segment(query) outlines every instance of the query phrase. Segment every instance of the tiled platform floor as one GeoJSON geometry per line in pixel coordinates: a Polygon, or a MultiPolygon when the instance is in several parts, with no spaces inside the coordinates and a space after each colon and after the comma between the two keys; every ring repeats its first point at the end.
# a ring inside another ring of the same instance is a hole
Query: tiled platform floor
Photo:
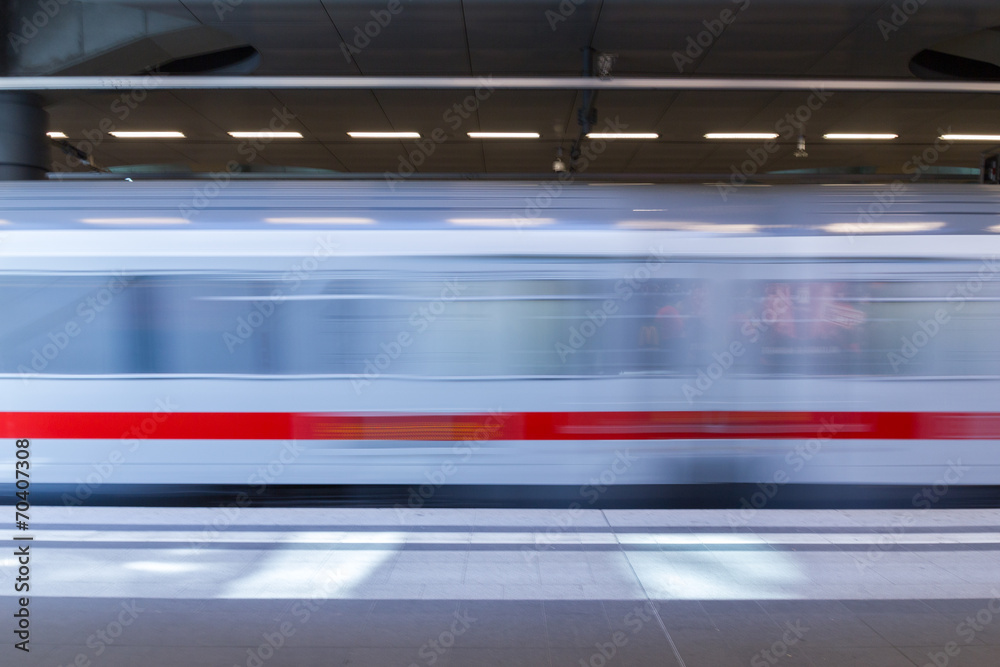
{"type": "MultiPolygon", "coordinates": [[[[39,508],[33,508],[31,654],[3,647],[4,665],[191,666],[391,665],[410,666],[552,665],[710,667],[784,665],[963,667],[1000,665],[1000,510],[919,511],[628,511],[472,510],[39,508]]],[[[0,560],[0,587],[4,609],[13,609],[14,562],[7,548],[0,560]]]]}

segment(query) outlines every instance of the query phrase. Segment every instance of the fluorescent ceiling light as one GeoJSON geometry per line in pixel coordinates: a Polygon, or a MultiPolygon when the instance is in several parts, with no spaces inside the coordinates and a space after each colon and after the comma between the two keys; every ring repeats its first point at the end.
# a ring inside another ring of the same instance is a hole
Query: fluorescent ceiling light
{"type": "Polygon", "coordinates": [[[48,137],[55,139],[65,139],[69,137],[65,133],[58,131],[52,131],[46,133],[48,137]]]}
{"type": "Polygon", "coordinates": [[[819,227],[824,231],[832,233],[859,234],[884,233],[903,233],[935,230],[946,226],[946,222],[855,222],[853,223],[834,223],[819,227]]]}
{"type": "Polygon", "coordinates": [[[303,138],[302,134],[296,131],[282,132],[274,132],[266,131],[254,132],[228,132],[229,135],[235,138],[303,138]]]}
{"type": "Polygon", "coordinates": [[[353,138],[366,139],[375,139],[384,138],[388,139],[411,138],[420,138],[421,135],[417,132],[348,132],[347,134],[353,138]]]}
{"type": "Polygon", "coordinates": [[[589,133],[585,136],[589,139],[608,139],[612,140],[619,139],[656,139],[660,136],[656,133],[589,133]]]}
{"type": "Polygon", "coordinates": [[[996,233],[1000,233],[1000,225],[995,225],[990,227],[986,230],[988,231],[996,233]]]}
{"type": "Polygon", "coordinates": [[[728,139],[745,140],[774,139],[778,137],[778,133],[761,133],[748,132],[744,133],[706,133],[703,138],[710,139],[728,139]]]}
{"type": "Polygon", "coordinates": [[[639,221],[626,221],[618,222],[615,226],[622,229],[686,231],[708,233],[736,233],[751,234],[759,231],[760,226],[753,224],[723,224],[696,222],[639,221]]]}
{"type": "Polygon", "coordinates": [[[358,217],[320,217],[289,217],[267,218],[264,221],[271,224],[330,224],[361,225],[374,224],[376,221],[370,218],[358,217]]]}
{"type": "Polygon", "coordinates": [[[179,217],[141,217],[137,218],[92,218],[82,219],[79,221],[86,224],[103,225],[164,225],[189,224],[189,220],[179,217]]]}
{"type": "Polygon", "coordinates": [[[138,561],[123,564],[125,568],[138,571],[161,573],[176,573],[189,572],[198,569],[197,565],[193,564],[164,562],[156,561],[138,561]]]}
{"type": "Polygon", "coordinates": [[[467,134],[470,138],[487,139],[524,139],[539,138],[540,134],[536,132],[468,132],[467,134]]]}
{"type": "Polygon", "coordinates": [[[551,224],[556,221],[551,218],[521,218],[507,217],[505,218],[455,218],[446,220],[451,224],[467,226],[518,227],[527,227],[551,224]]]}
{"type": "Polygon", "coordinates": [[[898,138],[898,134],[886,133],[830,133],[823,135],[823,138],[829,140],[890,140],[898,138]]]}
{"type": "Polygon", "coordinates": [[[186,138],[182,132],[174,131],[113,131],[108,133],[117,138],[186,138]]]}
{"type": "Polygon", "coordinates": [[[1000,135],[984,135],[962,134],[946,134],[939,136],[940,139],[952,141],[969,141],[992,142],[1000,142],[1000,135]]]}

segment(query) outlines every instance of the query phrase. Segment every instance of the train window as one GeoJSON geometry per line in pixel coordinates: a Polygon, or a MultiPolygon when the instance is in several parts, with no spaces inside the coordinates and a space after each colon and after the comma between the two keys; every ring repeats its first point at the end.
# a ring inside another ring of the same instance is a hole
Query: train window
{"type": "Polygon", "coordinates": [[[415,278],[409,281],[385,280],[367,284],[327,286],[325,300],[294,306],[287,313],[302,325],[295,327],[296,373],[319,367],[329,373],[365,375],[468,376],[526,376],[615,375],[634,371],[679,373],[691,359],[687,348],[699,342],[700,314],[693,312],[698,293],[675,283],[669,293],[665,283],[622,299],[611,280],[500,279],[430,280],[415,278]]]}
{"type": "Polygon", "coordinates": [[[983,281],[970,266],[969,273],[944,281],[886,281],[871,284],[868,308],[872,315],[865,350],[870,362],[868,372],[875,375],[968,376],[1000,375],[1000,351],[996,344],[1000,323],[1000,282],[983,281]]]}
{"type": "Polygon", "coordinates": [[[1000,355],[994,342],[1000,327],[1000,281],[979,280],[972,265],[934,276],[923,267],[901,263],[874,276],[816,280],[822,269],[814,264],[783,273],[770,264],[727,268],[725,276],[715,264],[673,271],[674,276],[624,282],[613,270],[568,272],[552,265],[545,272],[526,264],[518,271],[436,273],[366,272],[311,276],[279,299],[274,296],[282,286],[274,275],[5,276],[0,279],[0,373],[57,374],[190,374],[477,377],[662,375],[692,377],[723,359],[735,375],[976,376],[1000,374],[1000,355]]]}
{"type": "Polygon", "coordinates": [[[736,292],[730,296],[730,338],[735,345],[734,365],[739,372],[752,374],[837,375],[866,374],[874,369],[868,357],[866,339],[870,325],[870,305],[866,296],[869,286],[864,282],[792,280],[767,281],[747,280],[736,283],[736,292]]]}
{"type": "Polygon", "coordinates": [[[26,276],[9,275],[0,277],[0,310],[4,315],[0,320],[0,372],[25,376],[36,374],[74,375],[130,373],[135,371],[143,351],[137,344],[133,317],[136,277],[118,274],[70,276],[48,275],[26,276]]]}
{"type": "Polygon", "coordinates": [[[157,349],[158,372],[192,374],[238,374],[261,375],[281,372],[279,335],[280,319],[272,316],[279,311],[270,295],[275,281],[266,276],[249,276],[222,278],[193,276],[189,277],[172,277],[159,282],[148,291],[155,300],[155,306],[149,309],[156,321],[157,338],[150,343],[157,349]]]}
{"type": "Polygon", "coordinates": [[[940,280],[889,275],[881,280],[827,281],[791,280],[738,282],[731,303],[732,318],[730,339],[741,344],[741,354],[734,363],[738,372],[755,375],[975,376],[1000,374],[1000,355],[992,341],[1000,326],[1000,285],[967,278],[940,280]],[[978,284],[976,296],[971,296],[969,286],[978,284]]]}

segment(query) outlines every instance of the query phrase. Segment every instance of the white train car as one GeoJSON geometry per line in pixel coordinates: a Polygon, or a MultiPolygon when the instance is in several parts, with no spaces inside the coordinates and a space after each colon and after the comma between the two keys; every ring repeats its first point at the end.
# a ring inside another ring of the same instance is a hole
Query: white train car
{"type": "Polygon", "coordinates": [[[884,501],[911,506],[997,502],[1000,493],[1000,193],[982,186],[819,186],[747,187],[721,195],[717,187],[553,183],[232,182],[224,186],[187,182],[0,183],[0,435],[12,443],[0,452],[1,465],[14,469],[14,438],[30,438],[32,488],[51,502],[198,502],[244,491],[251,499],[422,505],[455,503],[706,504],[793,506],[884,501]]]}

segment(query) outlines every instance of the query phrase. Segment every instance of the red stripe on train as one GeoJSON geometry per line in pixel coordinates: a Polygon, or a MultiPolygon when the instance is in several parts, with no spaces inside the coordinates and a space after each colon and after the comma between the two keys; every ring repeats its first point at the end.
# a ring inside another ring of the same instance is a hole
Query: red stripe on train
{"type": "Polygon", "coordinates": [[[433,441],[498,440],[594,440],[711,439],[729,438],[746,439],[1000,439],[1000,413],[876,412],[679,411],[675,412],[542,412],[435,415],[420,414],[254,413],[113,413],[76,412],[0,412],[0,438],[149,439],[207,439],[394,440],[433,441]]]}

